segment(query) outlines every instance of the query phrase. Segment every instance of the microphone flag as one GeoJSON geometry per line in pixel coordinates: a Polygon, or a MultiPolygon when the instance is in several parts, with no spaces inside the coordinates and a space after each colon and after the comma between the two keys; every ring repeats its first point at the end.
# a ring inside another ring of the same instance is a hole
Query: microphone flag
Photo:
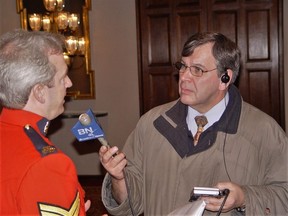
{"type": "Polygon", "coordinates": [[[74,135],[77,139],[77,140],[81,142],[84,141],[95,139],[102,137],[104,137],[104,133],[97,121],[91,109],[86,110],[86,114],[90,117],[89,122],[88,124],[84,124],[80,122],[80,120],[73,126],[71,130],[74,135]]]}

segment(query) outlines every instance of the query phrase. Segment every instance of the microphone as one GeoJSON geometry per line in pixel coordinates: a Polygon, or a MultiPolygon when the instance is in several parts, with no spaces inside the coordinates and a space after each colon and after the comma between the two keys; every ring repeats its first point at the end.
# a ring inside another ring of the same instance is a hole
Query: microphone
{"type": "Polygon", "coordinates": [[[72,128],[71,130],[74,135],[77,139],[80,142],[89,140],[94,139],[98,139],[102,145],[103,145],[110,148],[110,146],[105,138],[104,133],[97,121],[91,109],[88,109],[87,111],[79,116],[78,121],[72,128]]]}
{"type": "MultiPolygon", "coordinates": [[[[79,116],[78,121],[72,128],[72,132],[74,135],[80,142],[93,139],[98,139],[102,145],[108,147],[106,148],[110,148],[110,146],[105,138],[104,133],[97,121],[91,109],[88,109],[87,111],[79,116]]],[[[129,186],[128,182],[127,182],[125,169],[123,169],[124,174],[124,178],[127,190],[129,204],[132,214],[132,216],[135,216],[134,210],[132,205],[131,202],[131,198],[129,186]]],[[[119,153],[118,152],[113,155],[113,157],[117,155],[119,153]]]]}

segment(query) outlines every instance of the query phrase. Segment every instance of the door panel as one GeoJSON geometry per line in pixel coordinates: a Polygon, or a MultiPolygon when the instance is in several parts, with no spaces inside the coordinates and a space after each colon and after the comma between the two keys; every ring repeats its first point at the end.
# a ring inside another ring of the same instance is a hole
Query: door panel
{"type": "Polygon", "coordinates": [[[281,59],[282,47],[282,0],[174,0],[142,0],[137,2],[138,29],[139,35],[140,55],[139,62],[141,66],[140,74],[140,99],[140,108],[141,114],[158,105],[174,100],[178,97],[178,92],[177,77],[173,67],[173,63],[180,59],[182,47],[187,38],[193,34],[200,31],[217,31],[224,34],[237,43],[241,50],[243,62],[240,75],[236,83],[242,95],[244,100],[252,104],[272,116],[284,128],[283,72],[281,59]]]}

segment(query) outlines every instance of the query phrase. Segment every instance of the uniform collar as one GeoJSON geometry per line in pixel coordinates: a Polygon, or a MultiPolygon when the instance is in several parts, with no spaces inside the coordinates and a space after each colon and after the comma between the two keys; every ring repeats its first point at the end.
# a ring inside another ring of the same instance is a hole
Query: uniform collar
{"type": "Polygon", "coordinates": [[[50,124],[50,121],[43,117],[37,114],[28,111],[16,109],[11,109],[3,108],[0,117],[0,121],[3,122],[10,124],[17,125],[23,127],[26,125],[29,125],[38,130],[42,135],[46,136],[48,131],[48,128],[50,124]]]}

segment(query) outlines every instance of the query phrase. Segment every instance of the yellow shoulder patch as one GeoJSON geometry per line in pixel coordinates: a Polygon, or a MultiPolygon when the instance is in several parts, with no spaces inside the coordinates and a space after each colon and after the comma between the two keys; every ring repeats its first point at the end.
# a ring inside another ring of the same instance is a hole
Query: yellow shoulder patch
{"type": "Polygon", "coordinates": [[[77,192],[77,194],[74,200],[74,201],[69,209],[66,209],[58,206],[45,203],[38,203],[40,215],[43,216],[56,216],[54,215],[60,216],[58,215],[65,216],[74,216],[79,215],[80,203],[79,192],[77,192]]]}

